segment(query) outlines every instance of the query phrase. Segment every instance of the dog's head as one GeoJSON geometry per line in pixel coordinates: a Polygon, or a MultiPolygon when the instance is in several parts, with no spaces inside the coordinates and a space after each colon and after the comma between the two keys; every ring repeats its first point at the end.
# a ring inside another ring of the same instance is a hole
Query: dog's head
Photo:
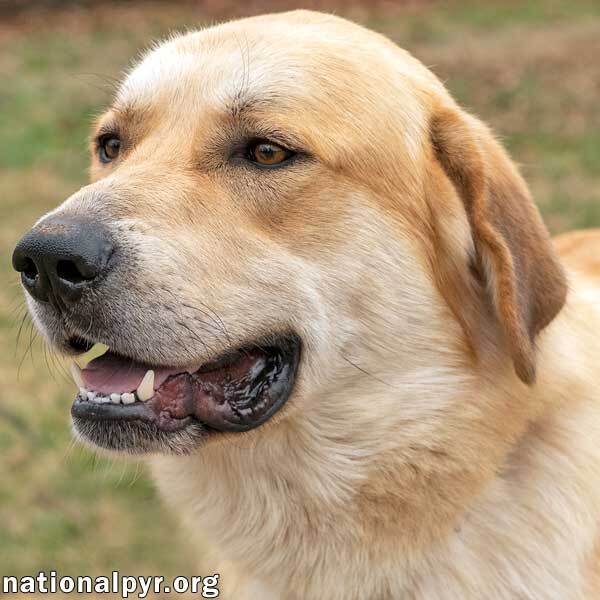
{"type": "Polygon", "coordinates": [[[565,284],[539,216],[516,169],[483,125],[457,107],[438,80],[418,61],[382,37],[338,18],[305,11],[247,19],[172,38],[147,54],[123,82],[110,109],[99,120],[92,138],[92,182],[41,219],[18,245],[12,261],[21,275],[34,321],[54,346],[68,353],[80,353],[99,341],[111,349],[74,376],[81,389],[72,410],[78,435],[102,447],[130,452],[191,451],[204,441],[242,435],[260,436],[263,429],[307,420],[337,420],[357,430],[382,420],[392,422],[407,410],[413,420],[427,419],[432,407],[417,397],[449,382],[479,377],[486,368],[513,364],[519,379],[532,385],[535,374],[534,338],[555,316],[564,302],[565,284]]]}

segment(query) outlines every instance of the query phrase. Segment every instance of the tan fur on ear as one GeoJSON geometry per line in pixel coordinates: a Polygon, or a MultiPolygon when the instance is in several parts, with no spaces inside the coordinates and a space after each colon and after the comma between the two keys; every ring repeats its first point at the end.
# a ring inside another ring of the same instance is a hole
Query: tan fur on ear
{"type": "Polygon", "coordinates": [[[505,151],[481,122],[454,107],[438,109],[431,122],[431,137],[436,157],[462,200],[471,228],[476,254],[477,268],[481,273],[511,353],[517,375],[528,385],[535,381],[535,336],[555,317],[565,302],[567,287],[563,270],[556,258],[549,236],[525,183],[505,151]]]}

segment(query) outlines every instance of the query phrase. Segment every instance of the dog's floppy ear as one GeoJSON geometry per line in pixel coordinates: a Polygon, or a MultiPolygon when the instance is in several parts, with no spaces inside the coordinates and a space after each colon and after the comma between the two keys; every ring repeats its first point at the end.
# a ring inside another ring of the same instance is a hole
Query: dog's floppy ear
{"type": "Polygon", "coordinates": [[[481,290],[488,295],[496,317],[504,334],[518,377],[526,383],[531,385],[535,379],[535,337],[559,312],[565,301],[567,287],[564,273],[555,256],[548,233],[530,196],[526,185],[509,157],[485,126],[479,121],[454,106],[437,108],[430,123],[430,133],[435,157],[452,183],[464,206],[470,226],[475,252],[476,271],[483,280],[481,290]]]}

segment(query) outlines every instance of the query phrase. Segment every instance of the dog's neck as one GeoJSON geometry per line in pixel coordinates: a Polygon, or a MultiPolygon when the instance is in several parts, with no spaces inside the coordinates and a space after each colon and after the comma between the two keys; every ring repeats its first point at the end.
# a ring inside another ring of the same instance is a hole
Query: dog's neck
{"type": "MultiPolygon", "coordinates": [[[[538,383],[533,389],[519,383],[507,365],[505,376],[493,381],[466,379],[448,367],[435,378],[435,369],[409,388],[409,395],[391,375],[386,386],[377,388],[371,381],[352,386],[361,393],[366,418],[351,431],[335,419],[350,390],[341,390],[292,426],[284,420],[272,425],[268,436],[248,436],[212,444],[193,457],[156,459],[154,465],[163,493],[178,507],[197,535],[218,547],[223,556],[239,564],[242,571],[263,581],[276,598],[443,598],[446,584],[476,595],[478,581],[494,581],[509,574],[515,597],[525,581],[530,591],[558,575],[544,572],[543,577],[531,573],[530,557],[544,555],[544,569],[553,564],[552,549],[586,539],[592,545],[595,528],[594,508],[600,501],[600,490],[581,495],[576,485],[586,486],[590,469],[600,469],[600,453],[594,439],[581,434],[586,422],[599,422],[584,415],[597,409],[593,403],[568,404],[569,398],[600,398],[593,384],[594,362],[600,358],[580,347],[571,350],[589,358],[589,365],[565,360],[565,343],[586,344],[585,336],[573,335],[572,327],[589,328],[589,319],[572,306],[540,337],[538,383]],[[379,419],[374,408],[400,402],[427,403],[435,393],[431,414],[412,421],[409,410],[398,411],[402,417],[377,426],[378,439],[369,434],[369,419],[379,419]],[[560,481],[570,482],[570,488],[560,489],[560,481]],[[326,405],[338,407],[328,415],[326,405]],[[573,422],[562,411],[572,412],[573,422]],[[462,437],[459,428],[469,428],[462,437]]],[[[582,584],[580,565],[566,565],[556,584],[568,596],[582,584]]],[[[547,590],[539,589],[531,597],[545,597],[547,590]]],[[[581,560],[575,547],[573,561],[581,560]]]]}

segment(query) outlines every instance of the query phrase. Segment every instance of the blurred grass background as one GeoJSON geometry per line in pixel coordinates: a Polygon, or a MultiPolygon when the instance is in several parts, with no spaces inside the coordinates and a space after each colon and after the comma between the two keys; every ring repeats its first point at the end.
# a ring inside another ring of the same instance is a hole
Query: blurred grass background
{"type": "Polygon", "coordinates": [[[134,57],[152,41],[174,30],[198,27],[231,17],[301,6],[323,9],[347,16],[384,33],[416,55],[441,77],[461,103],[491,124],[519,162],[552,232],[600,224],[600,3],[596,0],[483,1],[343,2],[222,2],[116,3],[10,2],[0,0],[0,341],[3,352],[0,359],[0,574],[25,575],[55,568],[61,574],[106,574],[116,569],[128,574],[180,575],[193,572],[196,559],[171,516],[162,507],[141,465],[108,460],[71,444],[69,409],[74,387],[65,373],[64,364],[43,348],[25,315],[19,281],[10,268],[10,254],[17,239],[40,215],[63,200],[86,181],[88,127],[91,118],[109,102],[114,85],[134,57]]]}

